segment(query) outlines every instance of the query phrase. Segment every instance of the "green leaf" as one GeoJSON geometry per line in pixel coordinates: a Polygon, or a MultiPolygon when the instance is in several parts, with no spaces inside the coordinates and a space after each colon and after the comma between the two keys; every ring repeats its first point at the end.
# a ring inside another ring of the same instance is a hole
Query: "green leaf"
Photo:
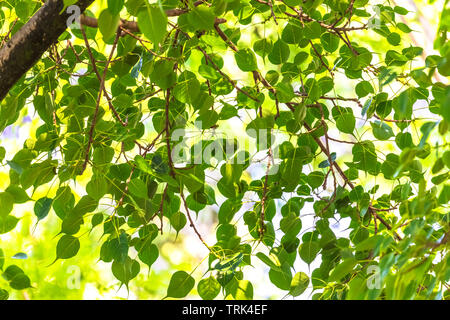
{"type": "Polygon", "coordinates": [[[17,15],[21,20],[25,20],[26,21],[30,14],[31,13],[30,3],[29,3],[25,1],[20,1],[16,3],[15,4],[14,8],[17,15]]]}
{"type": "Polygon", "coordinates": [[[170,61],[164,60],[158,60],[155,64],[152,72],[149,78],[158,86],[164,90],[169,88],[173,86],[176,82],[177,77],[175,72],[173,71],[174,63],[170,61]]]}
{"type": "Polygon", "coordinates": [[[387,38],[388,41],[391,45],[396,46],[400,44],[401,40],[401,38],[399,34],[395,32],[391,32],[387,38]]]}
{"type": "Polygon", "coordinates": [[[194,73],[188,71],[184,71],[186,72],[181,73],[175,86],[173,90],[173,93],[177,100],[184,103],[191,103],[195,102],[200,92],[200,84],[196,77],[194,73]]]}
{"type": "Polygon", "coordinates": [[[4,234],[14,229],[16,226],[19,220],[19,219],[13,216],[9,215],[8,215],[4,217],[1,217],[0,215],[0,234],[4,234]]]}
{"type": "Polygon", "coordinates": [[[355,92],[356,92],[359,98],[365,97],[366,96],[370,93],[374,93],[374,90],[370,82],[366,81],[362,81],[358,83],[355,88],[355,92]]]}
{"type": "Polygon", "coordinates": [[[215,15],[212,9],[208,7],[204,6],[197,6],[187,14],[188,21],[191,27],[195,30],[209,30],[213,29],[215,20],[215,15]]]}
{"type": "Polygon", "coordinates": [[[283,167],[282,166],[280,170],[281,176],[281,181],[285,186],[288,190],[294,190],[296,186],[297,187],[301,172],[302,164],[301,160],[299,158],[295,157],[293,159],[291,158],[287,159],[287,160],[283,167]]]}
{"type": "Polygon", "coordinates": [[[131,179],[128,185],[128,189],[131,194],[132,195],[138,198],[146,199],[148,197],[148,193],[147,186],[140,178],[135,178],[131,179]]]}
{"type": "Polygon", "coordinates": [[[449,174],[447,173],[442,174],[437,176],[434,176],[431,180],[431,181],[433,184],[438,185],[448,180],[449,178],[449,174]]]}
{"type": "Polygon", "coordinates": [[[377,244],[378,243],[382,240],[384,239],[384,237],[380,235],[376,235],[366,239],[361,242],[358,243],[355,247],[355,251],[362,251],[369,250],[373,250],[377,244]]]}
{"type": "Polygon", "coordinates": [[[137,17],[138,24],[140,29],[145,36],[148,39],[155,44],[158,44],[164,39],[168,22],[167,16],[160,6],[147,5],[146,9],[140,11],[137,17]]]}
{"type": "Polygon", "coordinates": [[[238,280],[232,279],[235,281],[231,281],[226,287],[227,293],[232,296],[235,300],[252,300],[253,298],[253,287],[250,281],[246,280],[238,280]]]}
{"type": "Polygon", "coordinates": [[[409,11],[403,7],[397,6],[394,7],[394,12],[401,15],[405,15],[408,14],[409,11]]]}
{"type": "Polygon", "coordinates": [[[203,113],[197,118],[195,123],[197,127],[198,127],[202,129],[208,129],[215,125],[219,119],[219,114],[214,110],[207,110],[207,111],[203,113]]]}
{"type": "Polygon", "coordinates": [[[0,218],[4,218],[5,217],[12,211],[14,204],[14,197],[8,192],[0,192],[0,218]]]}
{"type": "Polygon", "coordinates": [[[53,199],[47,197],[43,197],[36,201],[34,207],[34,212],[38,219],[39,220],[41,220],[45,218],[48,214],[52,205],[53,199]]]}
{"type": "Polygon", "coordinates": [[[386,160],[383,163],[381,167],[381,171],[384,175],[386,179],[394,179],[394,176],[397,170],[400,166],[400,160],[398,155],[390,153],[386,156],[386,160]]]}
{"type": "Polygon", "coordinates": [[[143,262],[150,268],[155,261],[156,261],[159,256],[159,251],[157,246],[153,244],[149,243],[151,244],[146,244],[141,248],[139,250],[138,256],[141,261],[143,262]]]}
{"type": "Polygon", "coordinates": [[[136,155],[134,159],[135,162],[138,169],[146,173],[152,174],[153,172],[151,167],[148,161],[145,160],[142,156],[138,155],[136,155]]]}
{"type": "Polygon", "coordinates": [[[240,209],[241,205],[240,203],[237,203],[231,199],[228,199],[224,201],[220,207],[218,215],[219,223],[222,224],[226,224],[231,222],[233,218],[235,213],[240,209]]]}
{"type": "Polygon", "coordinates": [[[294,113],[294,118],[298,123],[300,125],[302,124],[306,116],[307,108],[305,104],[301,103],[301,104],[296,105],[294,113]]]}
{"type": "Polygon", "coordinates": [[[346,113],[339,114],[337,118],[336,119],[336,125],[338,129],[342,132],[350,134],[354,132],[356,120],[352,112],[344,112],[346,113]]]}
{"type": "Polygon", "coordinates": [[[119,25],[120,20],[120,16],[117,14],[112,14],[109,10],[105,9],[100,14],[98,18],[98,28],[104,39],[106,41],[110,40],[116,33],[116,31],[119,25]]]}
{"type": "MultiPolygon", "coordinates": [[[[327,159],[325,160],[320,163],[319,163],[318,167],[321,168],[326,168],[330,166],[329,160],[327,159]]],[[[330,154],[330,157],[332,161],[335,161],[336,159],[336,153],[334,152],[330,154]]]]}
{"type": "Polygon", "coordinates": [[[12,259],[21,259],[19,260],[27,259],[28,257],[28,255],[22,252],[20,252],[16,253],[13,257],[12,255],[12,259]]]}
{"type": "Polygon", "coordinates": [[[200,297],[204,300],[213,300],[220,292],[221,287],[219,282],[212,275],[206,279],[202,279],[198,284],[197,289],[200,297]]]}
{"type": "Polygon", "coordinates": [[[108,189],[108,184],[105,178],[100,176],[94,176],[88,183],[86,186],[86,190],[87,194],[93,198],[95,200],[99,200],[107,193],[108,189]]]}
{"type": "Polygon", "coordinates": [[[75,199],[74,195],[73,195],[70,187],[66,186],[62,187],[61,187],[57,190],[56,195],[53,201],[53,208],[55,212],[59,218],[64,219],[68,212],[70,212],[73,208],[75,203],[75,199]]]}
{"type": "Polygon", "coordinates": [[[408,132],[402,132],[398,133],[395,139],[397,145],[400,149],[404,149],[408,147],[410,148],[414,146],[413,143],[411,134],[408,132]]]}
{"type": "Polygon", "coordinates": [[[236,116],[238,116],[237,110],[234,106],[228,105],[224,105],[221,110],[219,114],[219,119],[222,120],[227,120],[236,116]]]}
{"type": "Polygon", "coordinates": [[[219,261],[214,267],[215,270],[219,270],[224,271],[222,270],[230,271],[234,271],[241,263],[243,261],[244,255],[242,252],[239,252],[226,259],[219,261]]]}
{"type": "Polygon", "coordinates": [[[129,246],[128,240],[128,236],[125,232],[121,232],[119,236],[119,237],[112,239],[110,243],[113,255],[113,259],[119,263],[125,263],[128,256],[129,246]]]}
{"type": "Polygon", "coordinates": [[[287,82],[280,82],[275,85],[278,101],[282,103],[286,103],[291,101],[295,96],[295,94],[291,84],[287,82]]]}
{"type": "Polygon", "coordinates": [[[419,147],[421,148],[424,147],[425,144],[432,130],[437,126],[439,122],[426,122],[421,126],[420,131],[421,131],[423,135],[419,143],[419,147]]]}
{"type": "Polygon", "coordinates": [[[167,297],[179,298],[183,298],[191,291],[195,284],[194,278],[184,271],[177,271],[172,275],[167,291],[167,297]]]}
{"type": "Polygon", "coordinates": [[[319,23],[315,21],[311,21],[306,23],[303,31],[304,36],[308,39],[315,39],[320,37],[321,35],[321,27],[319,23]]]}
{"type": "Polygon", "coordinates": [[[114,149],[110,147],[102,146],[101,147],[97,147],[94,149],[93,156],[93,160],[95,164],[95,165],[99,166],[111,163],[114,155],[114,149]]]}
{"type": "Polygon", "coordinates": [[[270,269],[269,274],[269,278],[272,283],[276,286],[282,290],[290,290],[291,286],[292,278],[291,270],[289,265],[285,263],[281,267],[280,271],[274,270],[276,269],[270,269]]]}
{"type": "Polygon", "coordinates": [[[309,283],[309,279],[308,275],[303,272],[299,272],[294,275],[294,276],[292,280],[290,289],[289,294],[295,297],[298,296],[304,292],[308,287],[309,283]]]}
{"type": "Polygon", "coordinates": [[[396,23],[398,24],[396,25],[398,29],[405,33],[409,33],[413,30],[409,28],[406,24],[399,22],[400,23],[396,23]]]}
{"type": "Polygon", "coordinates": [[[283,29],[281,39],[285,42],[289,44],[299,44],[300,42],[303,38],[303,33],[301,25],[297,20],[292,20],[288,22],[288,23],[283,29]]]}
{"type": "Polygon", "coordinates": [[[58,242],[56,249],[56,253],[57,259],[68,259],[74,257],[78,252],[80,248],[80,244],[79,239],[71,235],[63,235],[58,242]]]}
{"type": "MultiPolygon", "coordinates": [[[[264,58],[272,51],[272,47],[273,47],[272,43],[270,40],[263,38],[265,39],[260,39],[255,41],[253,45],[253,49],[255,53],[264,58]]],[[[267,78],[267,74],[266,77],[267,81],[268,80],[267,78]]]]}
{"type": "Polygon", "coordinates": [[[102,223],[104,218],[103,215],[104,214],[100,212],[93,215],[91,221],[92,228],[93,228],[98,225],[102,223]]]}
{"type": "Polygon", "coordinates": [[[243,172],[243,165],[239,164],[225,163],[221,166],[220,171],[222,175],[225,183],[231,183],[235,182],[238,183],[240,180],[241,176],[243,172]]]}
{"type": "Polygon", "coordinates": [[[170,222],[171,226],[175,229],[177,233],[186,225],[187,221],[186,215],[179,211],[175,212],[177,213],[172,214],[170,218],[170,222]]]}
{"type": "Polygon", "coordinates": [[[16,265],[9,265],[4,271],[2,275],[3,278],[8,281],[11,281],[15,275],[16,276],[17,274],[21,274],[25,272],[22,269],[16,265]]]}
{"type": "Polygon", "coordinates": [[[119,14],[122,9],[124,5],[125,0],[108,0],[107,2],[108,6],[108,10],[114,15],[115,15],[119,14]]]}
{"type": "Polygon", "coordinates": [[[385,62],[387,66],[403,66],[408,60],[409,59],[405,56],[393,50],[390,50],[386,52],[385,62]]]}
{"type": "Polygon", "coordinates": [[[246,48],[242,49],[235,53],[235,59],[238,66],[242,71],[247,72],[253,71],[258,69],[256,58],[254,54],[250,49],[246,48]]]}
{"type": "Polygon", "coordinates": [[[328,281],[330,282],[334,282],[339,280],[345,276],[353,270],[354,266],[358,263],[356,259],[352,257],[346,259],[335,268],[334,269],[330,275],[328,281]]]}
{"type": "Polygon", "coordinates": [[[387,140],[392,137],[394,137],[394,134],[392,129],[386,122],[382,122],[378,120],[375,120],[375,121],[371,123],[372,131],[373,129],[373,134],[377,139],[382,140],[387,140]]]}
{"type": "Polygon", "coordinates": [[[289,46],[284,42],[280,39],[274,43],[272,50],[268,56],[269,61],[274,64],[277,65],[281,64],[287,61],[289,57],[290,53],[289,46]]]}
{"type": "Polygon", "coordinates": [[[24,203],[30,200],[31,200],[25,190],[24,190],[20,187],[17,185],[10,185],[5,191],[13,196],[14,200],[14,203],[24,203]]]}
{"type": "Polygon", "coordinates": [[[317,188],[323,184],[325,176],[323,172],[319,171],[312,171],[307,177],[307,182],[313,189],[317,188]]]}
{"type": "Polygon", "coordinates": [[[9,267],[4,270],[3,276],[9,283],[10,287],[16,290],[22,290],[31,287],[31,282],[28,276],[24,273],[22,269],[15,265],[10,265],[9,267]]]}
{"type": "Polygon", "coordinates": [[[285,238],[288,239],[295,238],[298,234],[300,231],[302,227],[302,223],[299,217],[294,213],[290,213],[290,214],[283,218],[280,222],[280,227],[281,231],[285,233],[285,238]]]}
{"type": "Polygon", "coordinates": [[[275,254],[270,254],[270,256],[269,257],[263,253],[262,252],[258,252],[256,255],[258,258],[272,269],[273,269],[276,271],[281,271],[281,264],[278,258],[275,254]]]}
{"type": "Polygon", "coordinates": [[[450,170],[450,150],[446,151],[445,151],[442,157],[443,162],[444,162],[448,169],[449,168],[450,170]]]}
{"type": "Polygon", "coordinates": [[[363,141],[355,145],[352,149],[353,158],[353,162],[357,169],[368,172],[372,174],[377,174],[379,170],[378,166],[377,157],[374,144],[370,141],[363,141]]]}
{"type": "Polygon", "coordinates": [[[94,199],[88,195],[86,195],[81,198],[73,209],[73,212],[81,216],[85,214],[93,211],[96,209],[98,205],[98,201],[94,199]]]}
{"type": "Polygon", "coordinates": [[[324,49],[329,52],[333,52],[337,50],[339,46],[340,40],[341,39],[332,33],[326,32],[320,36],[321,43],[324,49]]]}
{"type": "Polygon", "coordinates": [[[139,262],[130,258],[131,257],[126,257],[125,261],[124,262],[120,262],[116,260],[112,263],[112,272],[115,277],[120,281],[127,286],[129,282],[139,274],[140,268],[139,262]]]}
{"type": "Polygon", "coordinates": [[[22,290],[31,287],[31,283],[30,279],[26,274],[22,273],[21,274],[17,274],[9,283],[10,287],[16,290],[22,290]]]}
{"type": "Polygon", "coordinates": [[[315,260],[316,257],[320,250],[320,244],[314,241],[309,241],[302,243],[299,247],[299,255],[302,260],[308,264],[312,264],[310,263],[315,260]]]}
{"type": "Polygon", "coordinates": [[[8,291],[4,290],[5,289],[0,289],[0,300],[7,300],[9,298],[9,294],[8,291]]]}
{"type": "Polygon", "coordinates": [[[33,104],[40,117],[45,123],[50,124],[52,123],[52,114],[53,110],[50,107],[52,106],[48,103],[45,102],[50,101],[51,101],[49,96],[47,93],[45,96],[41,95],[36,95],[33,100],[33,104]]]}
{"type": "Polygon", "coordinates": [[[209,80],[217,80],[219,77],[219,75],[217,71],[212,66],[203,64],[199,66],[199,74],[203,77],[209,80]]]}

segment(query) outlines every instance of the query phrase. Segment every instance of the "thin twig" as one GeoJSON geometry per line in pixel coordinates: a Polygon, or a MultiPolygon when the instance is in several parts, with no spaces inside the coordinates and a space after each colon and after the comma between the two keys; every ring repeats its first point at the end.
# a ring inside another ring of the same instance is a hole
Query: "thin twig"
{"type": "Polygon", "coordinates": [[[200,241],[205,245],[207,249],[211,251],[211,249],[210,247],[205,241],[197,229],[194,223],[190,214],[189,208],[188,208],[186,200],[183,193],[183,192],[182,188],[180,191],[180,195],[183,202],[184,206],[190,225],[193,229],[200,241]]]}
{"type": "Polygon", "coordinates": [[[92,120],[90,129],[89,134],[88,147],[87,145],[86,151],[85,160],[84,160],[80,175],[83,173],[86,168],[89,158],[90,149],[93,142],[93,134],[97,120],[99,109],[101,99],[104,89],[104,85],[110,61],[111,61],[115,51],[120,35],[120,29],[117,29],[115,39],[109,56],[108,61],[104,69],[103,75],[101,79],[100,84],[99,92],[97,97],[96,106],[92,120]]]}

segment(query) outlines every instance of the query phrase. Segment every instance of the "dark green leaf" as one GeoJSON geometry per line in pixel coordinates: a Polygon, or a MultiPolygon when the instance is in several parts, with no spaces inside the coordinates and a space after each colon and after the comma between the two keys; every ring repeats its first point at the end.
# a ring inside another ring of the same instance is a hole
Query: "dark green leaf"
{"type": "Polygon", "coordinates": [[[203,300],[213,300],[220,293],[220,289],[221,287],[219,282],[211,275],[211,276],[207,278],[202,280],[198,283],[197,290],[200,296],[203,300]]]}
{"type": "Polygon", "coordinates": [[[160,43],[165,37],[166,29],[168,22],[167,16],[160,6],[147,5],[146,8],[140,11],[138,15],[138,21],[139,27],[145,36],[151,41],[156,44],[160,43]]]}
{"type": "Polygon", "coordinates": [[[53,199],[51,198],[44,197],[42,198],[41,198],[35,202],[34,211],[35,214],[39,221],[45,218],[48,214],[52,205],[53,199]]]}
{"type": "Polygon", "coordinates": [[[179,298],[183,298],[191,291],[195,284],[194,278],[184,271],[177,271],[172,275],[167,291],[167,297],[179,298]]]}
{"type": "Polygon", "coordinates": [[[68,259],[74,257],[78,252],[80,248],[80,244],[79,239],[71,235],[65,235],[60,238],[57,245],[56,252],[57,259],[68,259]]]}

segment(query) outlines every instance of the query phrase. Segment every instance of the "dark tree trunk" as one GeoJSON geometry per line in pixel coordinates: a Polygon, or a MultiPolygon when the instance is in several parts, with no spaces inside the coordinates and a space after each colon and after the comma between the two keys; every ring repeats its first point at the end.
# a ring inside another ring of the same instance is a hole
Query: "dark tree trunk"
{"type": "MultiPolygon", "coordinates": [[[[63,0],[48,0],[23,27],[13,35],[11,39],[0,49],[0,101],[2,101],[12,87],[41,57],[46,50],[50,47],[67,28],[67,21],[70,16],[66,11],[60,13],[64,7],[63,0]]],[[[81,0],[76,3],[82,12],[95,0],[81,0]]]]}

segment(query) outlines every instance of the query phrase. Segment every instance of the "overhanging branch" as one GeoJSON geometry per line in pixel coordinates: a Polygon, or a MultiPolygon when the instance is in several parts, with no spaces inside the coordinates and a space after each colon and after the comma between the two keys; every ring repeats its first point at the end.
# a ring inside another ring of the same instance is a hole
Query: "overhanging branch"
{"type": "MultiPolygon", "coordinates": [[[[64,11],[60,14],[64,7],[63,0],[48,0],[20,30],[15,33],[12,37],[0,50],[0,101],[2,101],[12,87],[41,57],[66,29],[68,19],[72,15],[64,11]]],[[[84,12],[85,10],[94,0],[80,0],[75,4],[80,8],[80,12],[84,12]]]]}
{"type": "MultiPolygon", "coordinates": [[[[68,20],[71,14],[66,12],[60,13],[64,7],[63,0],[48,0],[35,14],[4,46],[0,48],[0,102],[3,100],[13,86],[41,57],[66,29],[68,20]]],[[[96,28],[98,25],[98,19],[82,15],[80,16],[80,23],[83,25],[96,28]]],[[[139,28],[136,22],[132,21],[121,20],[121,27],[133,32],[140,32],[139,28]]],[[[80,8],[80,13],[83,13],[88,6],[94,2],[94,0],[81,0],[74,4],[80,8]]],[[[166,10],[166,15],[170,17],[178,16],[187,12],[187,9],[177,9],[172,9],[166,10]]],[[[225,19],[216,18],[216,24],[225,23],[225,19]]],[[[204,1],[195,1],[194,6],[200,5],[204,1]]]]}

